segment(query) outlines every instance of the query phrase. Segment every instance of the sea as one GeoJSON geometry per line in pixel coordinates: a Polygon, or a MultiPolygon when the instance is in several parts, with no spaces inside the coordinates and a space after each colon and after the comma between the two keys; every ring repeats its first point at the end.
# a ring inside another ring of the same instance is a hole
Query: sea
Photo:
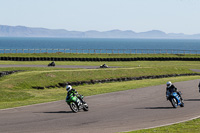
{"type": "Polygon", "coordinates": [[[85,52],[87,53],[89,49],[91,53],[98,52],[102,51],[107,52],[110,50],[110,52],[118,53],[121,52],[130,53],[128,52],[135,53],[147,53],[147,51],[156,52],[156,50],[158,52],[165,53],[167,49],[168,51],[166,52],[170,52],[175,53],[179,51],[181,53],[185,52],[188,53],[196,53],[200,54],[200,40],[196,39],[119,39],[114,38],[110,39],[104,38],[34,38],[8,37],[0,37],[0,53],[14,53],[27,52],[31,53],[36,52],[36,53],[41,52],[63,52],[62,49],[65,49],[64,53],[65,52],[74,52],[78,53],[85,52]],[[58,49],[57,51],[55,50],[58,49]]]}

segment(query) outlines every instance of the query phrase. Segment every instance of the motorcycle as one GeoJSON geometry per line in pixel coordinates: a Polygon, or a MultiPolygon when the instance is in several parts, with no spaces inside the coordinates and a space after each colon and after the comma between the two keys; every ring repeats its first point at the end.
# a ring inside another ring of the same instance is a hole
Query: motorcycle
{"type": "Polygon", "coordinates": [[[52,62],[47,65],[49,66],[55,66],[55,62],[52,62]]]}
{"type": "Polygon", "coordinates": [[[79,94],[74,95],[76,94],[72,94],[68,96],[67,95],[66,100],[67,104],[69,105],[71,110],[75,113],[76,113],[80,110],[83,109],[84,111],[88,111],[89,109],[89,107],[87,103],[83,100],[84,96],[79,94]]]}
{"type": "MultiPolygon", "coordinates": [[[[168,100],[169,100],[174,108],[175,108],[179,107],[177,106],[184,107],[184,105],[183,101],[177,93],[178,92],[172,92],[171,94],[168,90],[166,95],[167,99],[168,100]]],[[[181,92],[179,92],[180,94],[181,96],[181,92]]]]}
{"type": "Polygon", "coordinates": [[[99,66],[101,67],[99,68],[108,68],[108,65],[104,64],[99,66]]]}

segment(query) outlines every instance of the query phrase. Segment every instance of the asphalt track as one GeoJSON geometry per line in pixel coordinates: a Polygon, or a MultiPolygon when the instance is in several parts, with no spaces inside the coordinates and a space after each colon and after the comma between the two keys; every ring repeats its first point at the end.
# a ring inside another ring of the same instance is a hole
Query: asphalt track
{"type": "Polygon", "coordinates": [[[64,100],[60,101],[16,108],[10,109],[0,110],[0,132],[3,133],[58,133],[106,133],[119,132],[139,129],[146,128],[179,122],[200,116],[200,95],[198,91],[198,87],[199,80],[192,80],[190,81],[180,82],[174,83],[177,88],[182,91],[185,104],[185,107],[181,108],[174,109],[169,101],[166,101],[165,94],[165,85],[161,85],[152,87],[141,88],[133,90],[123,91],[111,93],[92,96],[85,97],[85,100],[88,102],[90,109],[88,112],[81,111],[77,113],[72,113],[69,107],[64,100]]]}

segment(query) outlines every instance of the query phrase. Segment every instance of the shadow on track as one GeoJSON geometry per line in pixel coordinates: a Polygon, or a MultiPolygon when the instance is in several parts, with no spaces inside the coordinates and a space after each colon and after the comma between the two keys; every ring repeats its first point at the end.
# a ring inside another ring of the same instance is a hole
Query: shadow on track
{"type": "Polygon", "coordinates": [[[54,112],[42,112],[45,113],[74,113],[71,111],[56,111],[54,112]]]}
{"type": "Polygon", "coordinates": [[[145,107],[143,108],[135,108],[138,109],[175,109],[172,107],[145,107]]]}
{"type": "Polygon", "coordinates": [[[184,99],[184,101],[200,101],[200,99],[184,99]]]}

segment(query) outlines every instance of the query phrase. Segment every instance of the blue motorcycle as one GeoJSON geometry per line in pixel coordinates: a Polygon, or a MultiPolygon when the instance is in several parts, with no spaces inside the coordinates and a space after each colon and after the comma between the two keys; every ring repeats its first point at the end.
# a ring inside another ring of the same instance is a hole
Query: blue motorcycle
{"type": "MultiPolygon", "coordinates": [[[[178,92],[174,92],[170,93],[169,90],[166,94],[167,100],[169,100],[174,108],[175,108],[179,107],[177,106],[184,107],[184,105],[183,101],[177,93],[178,92]]],[[[181,92],[179,92],[180,94],[181,96],[181,92]]]]}

